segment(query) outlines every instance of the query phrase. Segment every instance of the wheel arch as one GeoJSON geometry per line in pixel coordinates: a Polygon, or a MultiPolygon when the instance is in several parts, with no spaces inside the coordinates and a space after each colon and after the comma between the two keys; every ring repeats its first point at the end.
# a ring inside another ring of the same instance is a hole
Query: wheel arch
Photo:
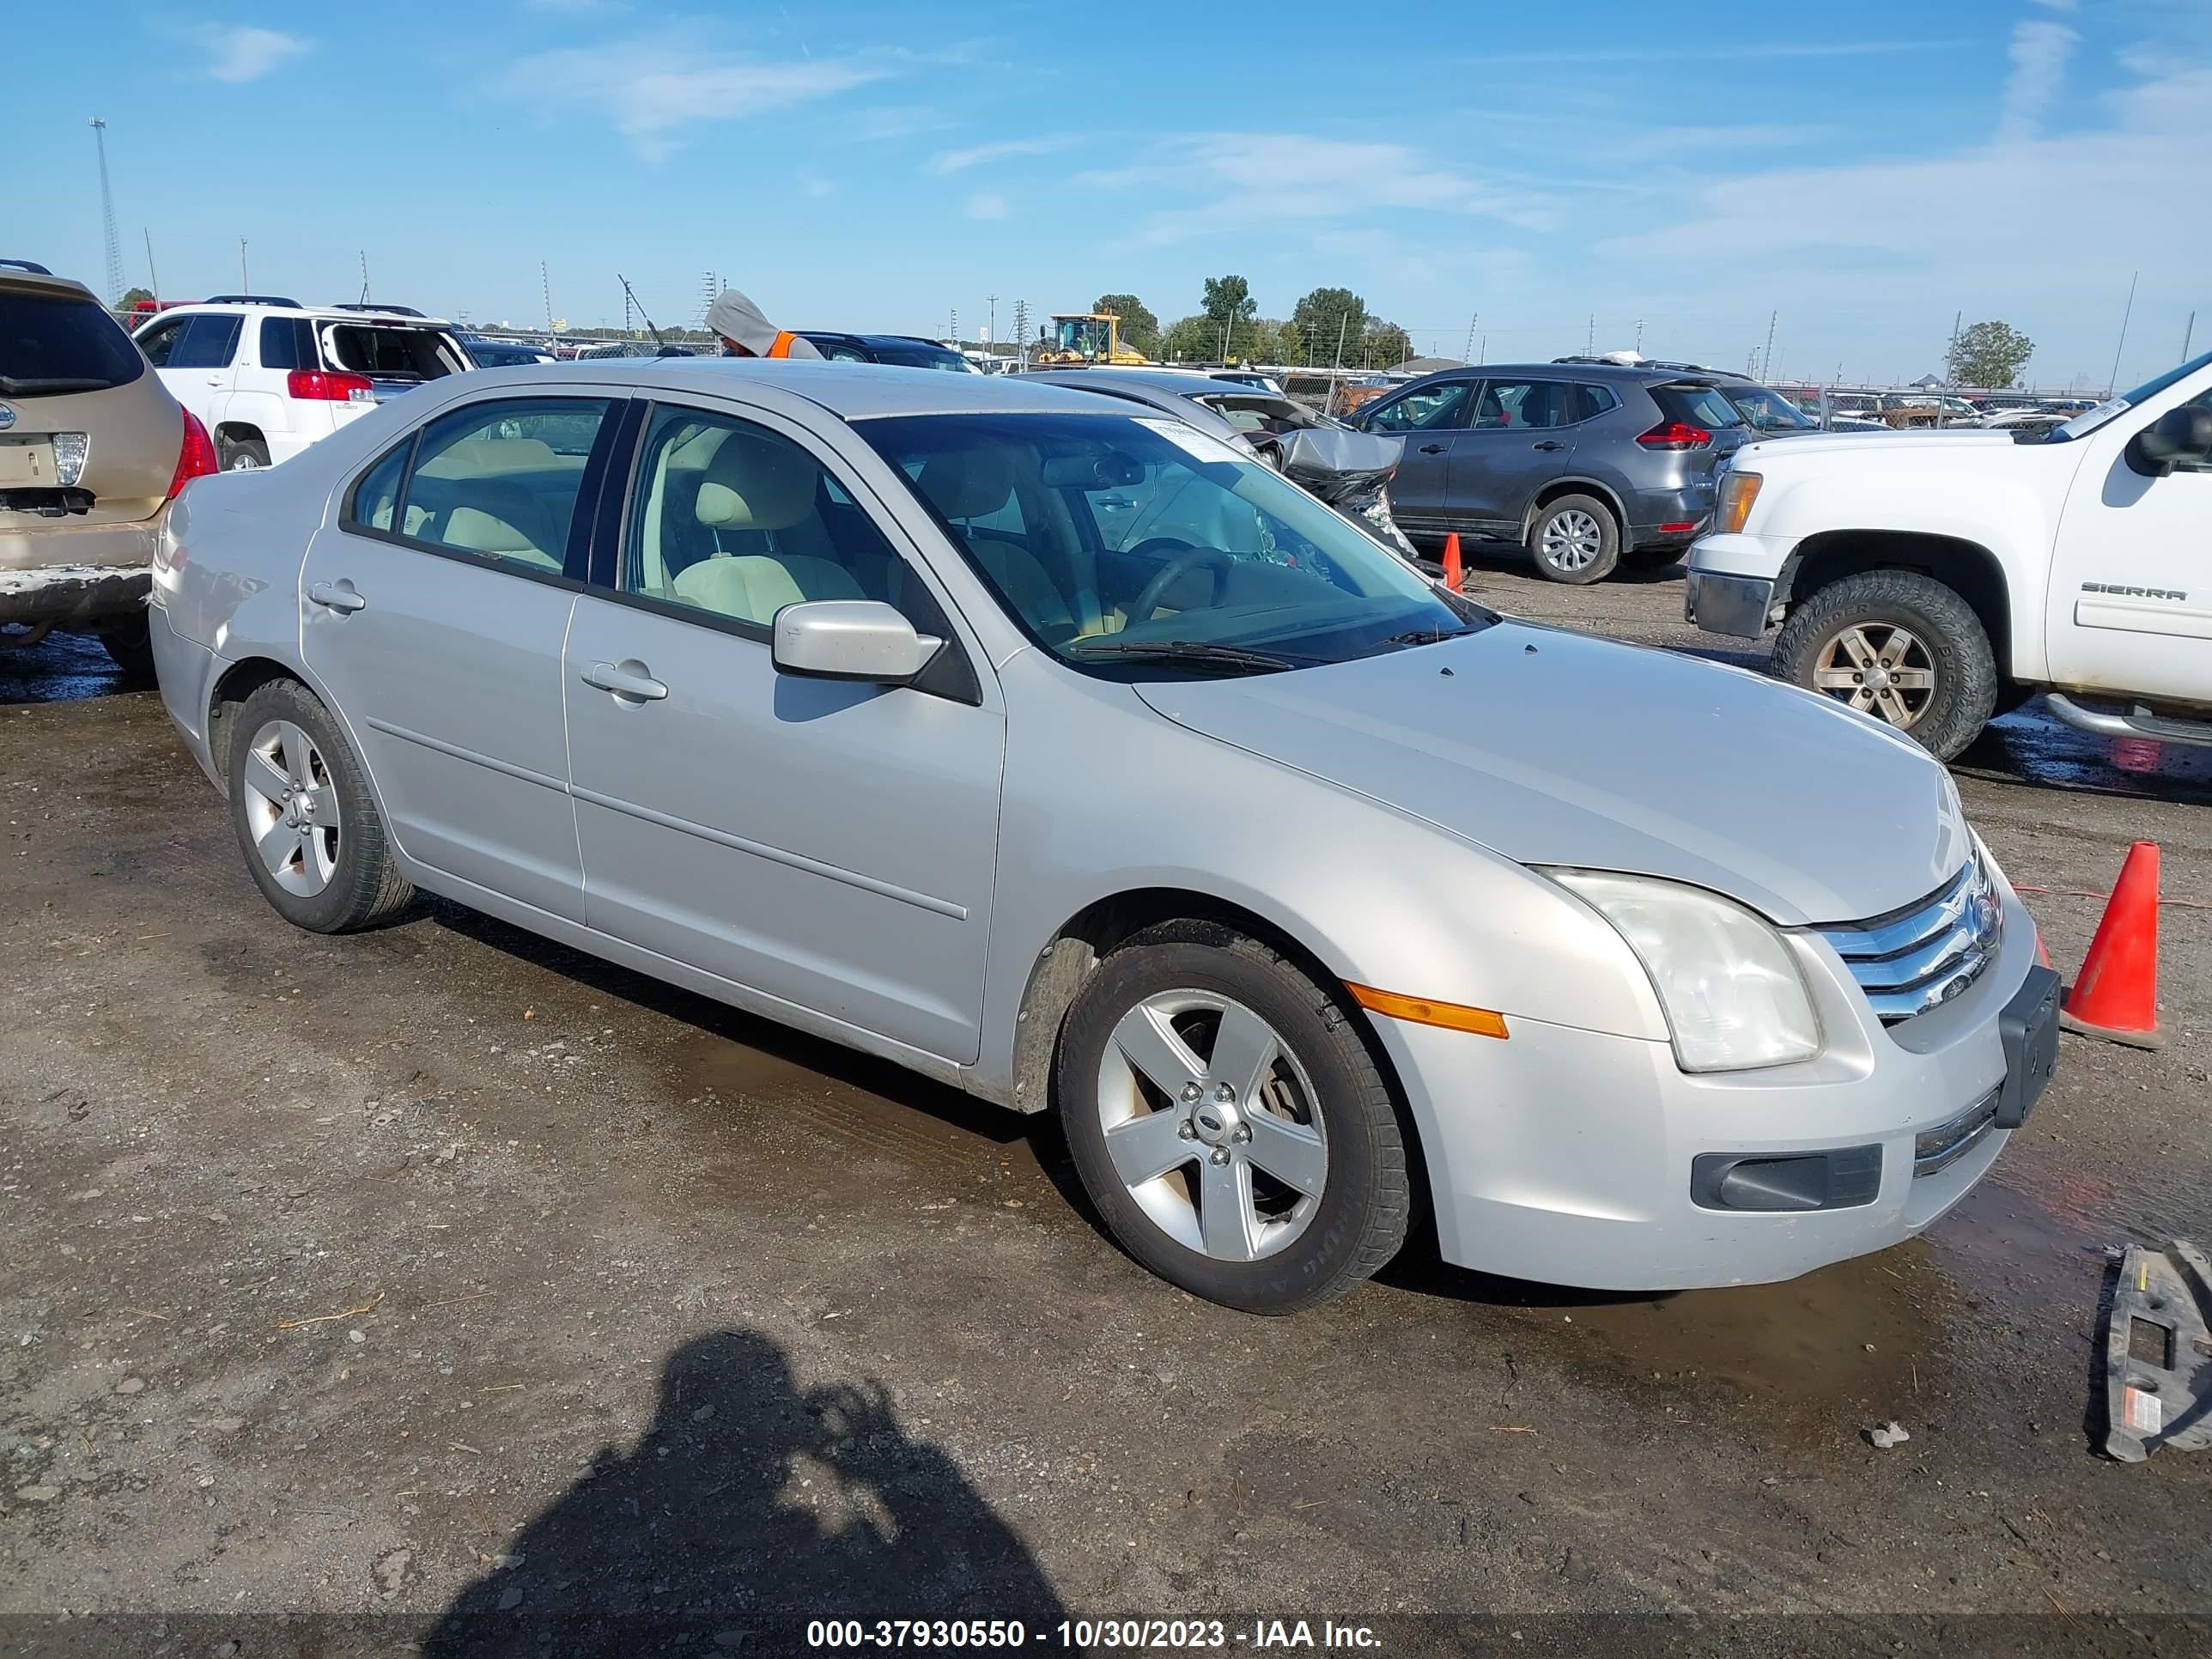
{"type": "Polygon", "coordinates": [[[2010,592],[2002,566],[1990,549],[1968,539],[1925,532],[1850,529],[1822,532],[1808,537],[1796,547],[1777,586],[1793,610],[1821,589],[1849,576],[1884,569],[1905,570],[1949,586],[1973,610],[1990,641],[2000,681],[2011,679],[2014,635],[2010,592]]]}
{"type": "Polygon", "coordinates": [[[267,435],[262,428],[253,422],[227,420],[216,424],[212,435],[219,441],[239,442],[252,441],[267,445],[267,435]]]}
{"type": "Polygon", "coordinates": [[[1593,495],[1605,502],[1615,519],[1616,534],[1625,548],[1629,541],[1629,520],[1619,492],[1601,480],[1579,475],[1568,475],[1547,482],[1538,491],[1522,517],[1521,540],[1525,544],[1540,514],[1553,501],[1570,495],[1593,495]]]}

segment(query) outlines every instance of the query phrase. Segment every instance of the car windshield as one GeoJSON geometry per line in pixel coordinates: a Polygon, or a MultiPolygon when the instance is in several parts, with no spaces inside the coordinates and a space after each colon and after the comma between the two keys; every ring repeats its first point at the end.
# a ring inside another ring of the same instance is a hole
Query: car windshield
{"type": "Polygon", "coordinates": [[[1472,631],[1496,617],[1436,586],[1330,508],[1221,442],[1166,416],[1072,414],[896,416],[856,422],[855,428],[908,482],[1027,635],[1065,661],[1096,675],[1122,679],[1304,667],[1402,649],[1472,631]]]}
{"type": "Polygon", "coordinates": [[[1769,387],[1753,386],[1727,387],[1727,396],[1748,425],[1761,432],[1815,430],[1819,422],[1808,417],[1796,404],[1769,387]]]}
{"type": "Polygon", "coordinates": [[[2165,391],[2184,379],[2212,364],[2212,352],[2209,352],[2171,369],[2119,397],[2091,407],[2055,428],[2046,436],[2045,442],[2064,442],[2083,436],[2129,409],[2165,391]]]}
{"type": "Polygon", "coordinates": [[[136,380],[145,370],[147,362],[123,329],[94,302],[65,295],[0,289],[0,393],[20,397],[105,390],[136,380]]]}

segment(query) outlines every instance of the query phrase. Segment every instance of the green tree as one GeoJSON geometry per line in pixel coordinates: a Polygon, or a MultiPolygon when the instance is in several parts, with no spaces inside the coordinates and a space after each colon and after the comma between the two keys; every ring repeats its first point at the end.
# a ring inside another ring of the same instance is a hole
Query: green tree
{"type": "Polygon", "coordinates": [[[1282,365],[1300,364],[1305,361],[1306,347],[1304,336],[1295,321],[1285,321],[1276,326],[1274,344],[1268,355],[1268,361],[1282,365]]]}
{"type": "Polygon", "coordinates": [[[1381,368],[1393,368],[1410,359],[1413,355],[1410,337],[1403,329],[1395,324],[1380,319],[1370,319],[1363,341],[1363,360],[1368,364],[1381,368]]]}
{"type": "Polygon", "coordinates": [[[1291,317],[1318,362],[1324,365],[1334,362],[1340,336],[1342,339],[1346,362],[1359,362],[1368,321],[1368,311],[1361,297],[1345,288],[1319,288],[1298,301],[1291,317]]]}
{"type": "Polygon", "coordinates": [[[1174,361],[1212,361],[1221,349],[1222,328],[1202,313],[1180,319],[1167,330],[1160,341],[1161,355],[1174,361]]]}
{"type": "Polygon", "coordinates": [[[126,309],[141,301],[153,301],[157,297],[145,288],[134,286],[125,290],[117,303],[117,309],[126,309]]]}
{"type": "Polygon", "coordinates": [[[1157,356],[1162,332],[1157,316],[1134,295],[1128,294],[1105,294],[1096,299],[1092,311],[1120,317],[1119,333],[1125,343],[1146,356],[1157,356]]]}
{"type": "Polygon", "coordinates": [[[1949,378],[1953,384],[1977,388],[2003,389],[2013,386],[2033,354],[2033,341],[2003,321],[1979,321],[1960,331],[1948,348],[1946,356],[1949,378]]]}
{"type": "Polygon", "coordinates": [[[1250,294],[1249,283],[1241,276],[1231,275],[1204,279],[1203,314],[1218,328],[1224,325],[1250,322],[1256,315],[1257,307],[1250,294]]]}

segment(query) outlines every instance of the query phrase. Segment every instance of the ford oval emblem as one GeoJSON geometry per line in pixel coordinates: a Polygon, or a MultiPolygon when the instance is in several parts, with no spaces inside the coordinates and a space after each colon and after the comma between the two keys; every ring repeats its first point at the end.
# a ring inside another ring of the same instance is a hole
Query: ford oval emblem
{"type": "Polygon", "coordinates": [[[17,417],[16,412],[9,406],[4,404],[0,404],[0,431],[4,431],[11,428],[16,424],[17,417]]]}

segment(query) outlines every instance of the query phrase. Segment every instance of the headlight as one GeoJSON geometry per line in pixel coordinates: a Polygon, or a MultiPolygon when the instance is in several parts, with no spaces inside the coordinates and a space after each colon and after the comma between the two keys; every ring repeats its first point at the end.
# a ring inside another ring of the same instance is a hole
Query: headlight
{"type": "Polygon", "coordinates": [[[1597,909],[1628,942],[1649,975],[1668,1021],[1679,1063],[1687,1072],[1732,1071],[1784,1064],[1810,1059],[1823,1048],[1819,1023],[1790,949],[1772,925],[1741,906],[1704,890],[1675,882],[1601,872],[1556,869],[1543,872],[1597,909]]]}
{"type": "Polygon", "coordinates": [[[1715,530],[1724,534],[1742,531],[1764,482],[1759,473],[1730,469],[1724,474],[1719,494],[1715,530]]]}

